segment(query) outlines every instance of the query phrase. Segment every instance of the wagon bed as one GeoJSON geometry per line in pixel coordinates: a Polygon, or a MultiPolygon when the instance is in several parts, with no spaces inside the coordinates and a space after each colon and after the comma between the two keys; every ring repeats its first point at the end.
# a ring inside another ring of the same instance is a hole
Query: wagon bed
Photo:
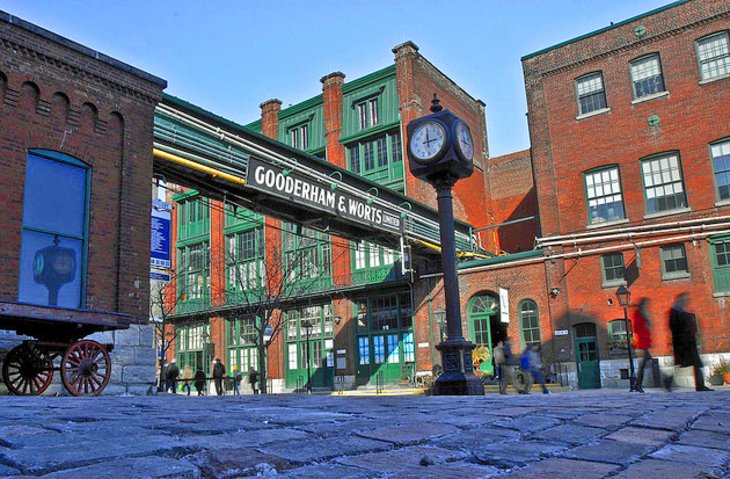
{"type": "Polygon", "coordinates": [[[131,323],[131,316],[119,313],[50,307],[0,300],[0,329],[14,331],[19,334],[36,338],[32,340],[26,340],[8,352],[2,366],[2,378],[11,393],[22,395],[37,395],[42,393],[51,385],[55,371],[60,371],[64,387],[74,396],[100,394],[108,383],[111,375],[111,361],[109,354],[113,345],[104,345],[92,340],[83,340],[85,336],[96,332],[127,329],[131,323]]]}

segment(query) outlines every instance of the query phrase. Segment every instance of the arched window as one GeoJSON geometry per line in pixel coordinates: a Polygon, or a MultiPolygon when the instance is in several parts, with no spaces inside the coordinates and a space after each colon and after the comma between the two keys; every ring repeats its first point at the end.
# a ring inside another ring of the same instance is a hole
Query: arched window
{"type": "Polygon", "coordinates": [[[474,343],[478,345],[485,345],[490,346],[491,340],[490,321],[490,317],[496,314],[498,309],[498,304],[495,298],[487,294],[474,297],[471,302],[469,309],[469,318],[472,324],[473,338],[474,343]]]}
{"type": "Polygon", "coordinates": [[[84,308],[85,267],[87,243],[90,168],[82,162],[61,153],[45,150],[31,150],[27,156],[23,205],[23,219],[18,300],[26,303],[71,308],[84,308]]]}
{"type": "Polygon", "coordinates": [[[520,326],[522,343],[525,347],[528,343],[537,346],[541,344],[540,331],[538,310],[535,302],[531,300],[525,300],[520,303],[519,308],[520,326]]]}

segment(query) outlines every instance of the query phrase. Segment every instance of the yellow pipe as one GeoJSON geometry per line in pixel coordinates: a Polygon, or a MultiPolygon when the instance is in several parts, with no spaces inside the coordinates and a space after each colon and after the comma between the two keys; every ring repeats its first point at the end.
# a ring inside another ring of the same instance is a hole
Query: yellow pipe
{"type": "Polygon", "coordinates": [[[153,147],[153,156],[170,161],[207,174],[215,178],[219,178],[238,184],[243,185],[246,183],[245,179],[211,168],[181,157],[161,150],[153,147]]]}
{"type": "MultiPolygon", "coordinates": [[[[477,253],[469,252],[457,252],[457,257],[477,257],[485,259],[490,259],[493,257],[477,253]]],[[[441,251],[441,247],[436,244],[422,240],[417,240],[418,242],[427,247],[436,251],[441,251]]]]}

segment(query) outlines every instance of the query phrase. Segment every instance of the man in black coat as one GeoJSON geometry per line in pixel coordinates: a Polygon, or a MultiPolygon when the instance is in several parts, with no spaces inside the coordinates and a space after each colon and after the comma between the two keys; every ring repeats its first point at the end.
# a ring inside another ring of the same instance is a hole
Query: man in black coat
{"type": "MultiPolygon", "coordinates": [[[[675,366],[682,367],[694,366],[695,386],[697,391],[711,391],[713,390],[705,386],[702,370],[703,364],[701,360],[697,346],[697,323],[696,316],[686,310],[687,305],[689,300],[688,293],[681,293],[676,299],[674,304],[671,308],[669,314],[669,324],[672,335],[672,342],[675,359],[675,366]]],[[[671,377],[664,382],[669,390],[671,386],[671,377]]]]}
{"type": "Polygon", "coordinates": [[[166,376],[167,381],[167,385],[166,389],[171,389],[173,394],[176,394],[178,377],[180,373],[179,369],[176,364],[176,360],[174,358],[167,369],[166,376]]]}
{"type": "Polygon", "coordinates": [[[216,359],[213,369],[213,376],[217,395],[223,395],[223,390],[222,381],[226,371],[224,366],[220,359],[216,359]]]}

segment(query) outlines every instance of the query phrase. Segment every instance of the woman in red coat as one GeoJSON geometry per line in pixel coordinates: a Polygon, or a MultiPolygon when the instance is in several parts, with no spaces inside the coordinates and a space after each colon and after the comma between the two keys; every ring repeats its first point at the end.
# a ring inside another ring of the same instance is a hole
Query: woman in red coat
{"type": "Polygon", "coordinates": [[[639,301],[632,323],[632,330],[634,338],[634,348],[644,350],[644,357],[637,374],[635,387],[637,392],[644,393],[642,385],[643,381],[644,371],[647,364],[651,364],[652,358],[650,353],[651,343],[651,326],[648,311],[650,304],[650,299],[646,297],[642,297],[639,301]]]}

